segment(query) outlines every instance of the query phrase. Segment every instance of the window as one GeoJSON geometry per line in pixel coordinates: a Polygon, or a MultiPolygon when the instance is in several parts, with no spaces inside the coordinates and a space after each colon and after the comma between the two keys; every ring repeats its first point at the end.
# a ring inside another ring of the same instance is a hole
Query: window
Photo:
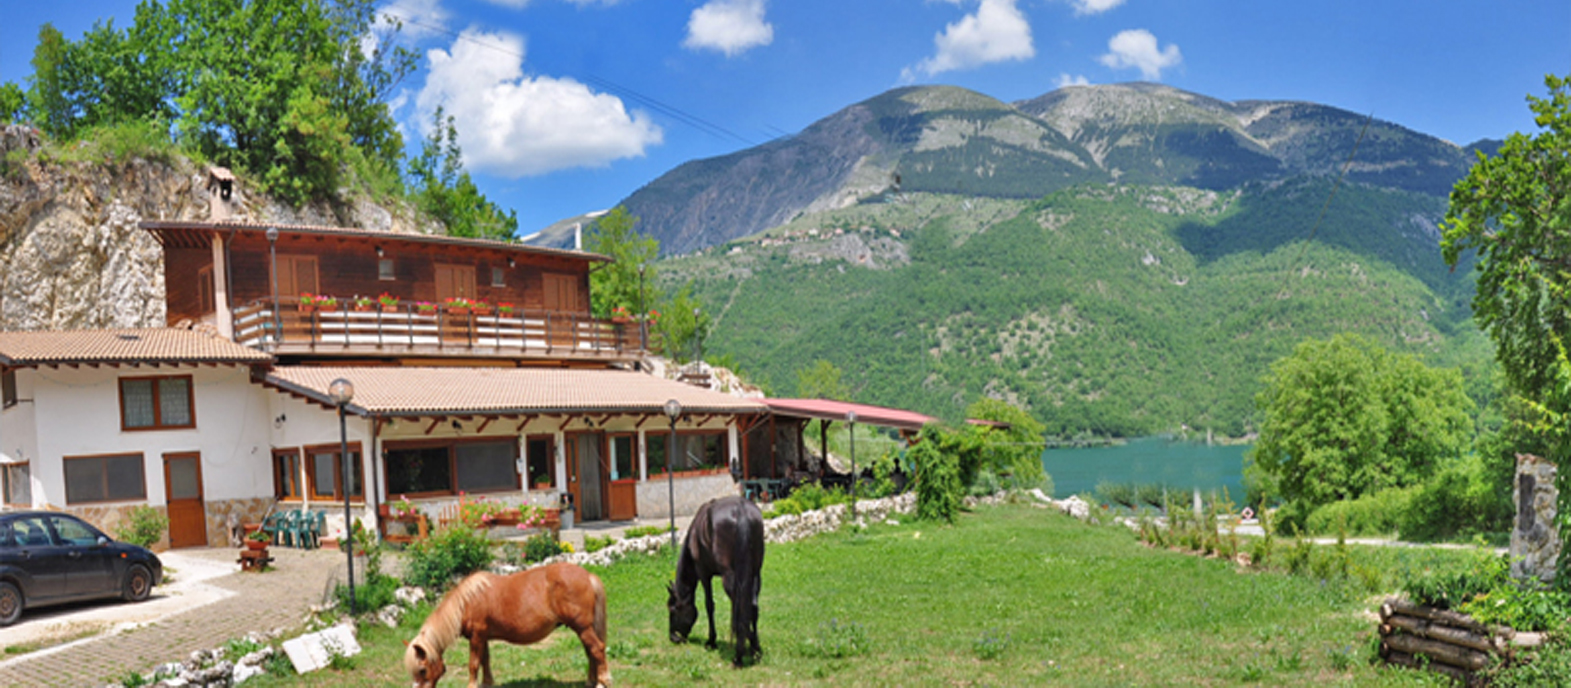
{"type": "Polygon", "coordinates": [[[50,516],[49,520],[54,527],[56,537],[62,545],[73,546],[91,546],[96,544],[100,533],[78,520],[61,516],[50,516]]]}
{"type": "Polygon", "coordinates": [[[63,462],[66,482],[66,498],[68,504],[113,501],[145,500],[146,496],[144,462],[142,454],[78,457],[65,457],[63,462]]]}
{"type": "Polygon", "coordinates": [[[53,546],[55,542],[46,524],[43,516],[30,516],[15,519],[11,521],[12,537],[11,543],[17,547],[41,547],[53,546]]]}
{"type": "Polygon", "coordinates": [[[505,287],[505,272],[503,268],[499,267],[491,267],[491,286],[496,287],[505,287]]]}
{"type": "MultiPolygon", "coordinates": [[[[729,467],[729,446],[724,433],[679,433],[676,438],[676,457],[674,469],[678,472],[694,470],[729,467]]],[[[650,475],[666,471],[668,433],[646,433],[647,468],[650,475]]]]}
{"type": "Polygon", "coordinates": [[[392,281],[396,280],[396,276],[394,260],[390,258],[382,258],[378,260],[378,278],[382,281],[392,281]]]}
{"type": "Polygon", "coordinates": [[[284,450],[275,450],[273,456],[273,470],[275,485],[275,498],[282,500],[300,500],[303,495],[300,484],[300,455],[298,449],[288,449],[284,450]]]}
{"type": "Polygon", "coordinates": [[[611,464],[611,480],[618,480],[638,477],[637,468],[635,435],[613,435],[610,439],[612,457],[611,464]]]}
{"type": "Polygon", "coordinates": [[[122,423],[122,430],[138,430],[188,428],[195,427],[193,411],[192,385],[190,376],[176,377],[146,378],[124,378],[120,380],[122,423]]]}
{"type": "Polygon", "coordinates": [[[527,463],[527,471],[531,485],[550,484],[554,483],[553,474],[553,467],[555,462],[554,439],[550,436],[532,436],[527,439],[526,445],[527,463]]]}
{"type": "MultiPolygon", "coordinates": [[[[307,480],[312,499],[325,499],[342,500],[344,496],[340,488],[341,468],[339,445],[326,445],[319,447],[308,447],[306,451],[308,462],[307,480]]],[[[350,443],[349,461],[352,465],[353,479],[350,485],[350,497],[352,501],[363,499],[364,491],[364,470],[358,443],[350,443]]]]}
{"type": "Polygon", "coordinates": [[[27,462],[5,465],[0,476],[3,481],[3,498],[6,505],[22,507],[28,507],[32,505],[31,491],[30,468],[27,462]]]}
{"type": "Polygon", "coordinates": [[[436,442],[389,446],[385,454],[386,461],[387,491],[389,495],[452,494],[459,491],[482,492],[519,489],[516,465],[516,442],[508,441],[436,442]]]}
{"type": "Polygon", "coordinates": [[[198,270],[197,282],[198,302],[199,313],[204,314],[216,312],[213,272],[213,266],[204,266],[198,270]]]}
{"type": "Polygon", "coordinates": [[[0,373],[0,404],[4,407],[9,407],[15,405],[18,401],[18,394],[15,370],[7,369],[0,373]]]}

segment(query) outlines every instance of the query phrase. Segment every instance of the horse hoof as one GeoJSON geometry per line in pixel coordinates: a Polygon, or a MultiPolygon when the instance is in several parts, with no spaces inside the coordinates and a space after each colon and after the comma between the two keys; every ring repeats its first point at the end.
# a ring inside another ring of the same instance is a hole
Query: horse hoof
{"type": "Polygon", "coordinates": [[[717,642],[713,641],[708,641],[705,645],[705,649],[713,650],[718,648],[717,642]]]}

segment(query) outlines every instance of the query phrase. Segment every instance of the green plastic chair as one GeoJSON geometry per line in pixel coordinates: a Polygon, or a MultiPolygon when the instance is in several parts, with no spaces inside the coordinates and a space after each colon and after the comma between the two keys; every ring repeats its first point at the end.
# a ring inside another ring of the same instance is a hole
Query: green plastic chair
{"type": "Polygon", "coordinates": [[[280,530],[281,544],[291,547],[302,547],[301,526],[301,512],[296,509],[285,512],[280,530]]]}
{"type": "Polygon", "coordinates": [[[284,516],[282,512],[275,512],[270,514],[265,518],[261,529],[269,534],[273,545],[282,545],[282,525],[284,516]]]}

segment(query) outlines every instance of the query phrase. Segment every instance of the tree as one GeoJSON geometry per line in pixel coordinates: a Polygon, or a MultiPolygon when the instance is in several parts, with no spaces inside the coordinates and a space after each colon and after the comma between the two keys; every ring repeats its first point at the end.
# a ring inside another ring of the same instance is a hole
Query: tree
{"type": "Polygon", "coordinates": [[[656,239],[638,234],[634,229],[639,218],[629,214],[624,206],[618,206],[594,221],[585,240],[585,250],[611,257],[612,262],[591,272],[592,313],[597,317],[610,317],[616,308],[624,308],[630,313],[638,313],[651,302],[641,291],[654,283],[656,275],[653,263],[659,255],[659,244],[656,239]],[[645,270],[641,278],[640,269],[645,270]]]}
{"type": "Polygon", "coordinates": [[[815,398],[842,401],[849,401],[851,393],[844,383],[841,369],[829,361],[817,358],[812,365],[797,371],[797,395],[802,398],[815,398]]]}
{"type": "Polygon", "coordinates": [[[33,73],[29,79],[30,85],[27,96],[27,106],[34,124],[50,135],[58,137],[67,135],[73,130],[74,118],[71,106],[64,92],[63,71],[68,46],[62,34],[48,22],[40,26],[37,42],[32,60],[33,73]]]}
{"type": "Polygon", "coordinates": [[[712,325],[708,315],[701,308],[698,301],[692,296],[692,285],[690,281],[662,300],[651,316],[657,341],[664,355],[680,363],[688,362],[694,354],[701,355],[702,342],[706,339],[712,325]]]}
{"type": "Polygon", "coordinates": [[[420,155],[409,162],[409,184],[419,208],[444,223],[450,236],[501,240],[511,240],[516,233],[517,221],[515,211],[505,211],[481,194],[467,171],[462,170],[462,152],[458,142],[454,119],[439,106],[433,114],[432,131],[424,143],[420,155]]]}
{"type": "Polygon", "coordinates": [[[13,82],[0,82],[0,122],[12,122],[17,121],[26,102],[26,93],[13,82]]]}
{"type": "Polygon", "coordinates": [[[1008,475],[1013,485],[1023,487],[1039,487],[1047,476],[1042,466],[1045,426],[1024,410],[1007,402],[991,398],[981,398],[966,409],[966,418],[1002,423],[1008,427],[969,426],[969,431],[978,435],[980,451],[979,464],[999,475],[1008,475]]]}
{"type": "Polygon", "coordinates": [[[1433,473],[1443,460],[1459,455],[1469,433],[1471,404],[1456,370],[1429,368],[1409,354],[1393,354],[1374,342],[1357,335],[1343,333],[1327,341],[1305,340],[1290,355],[1273,363],[1255,402],[1262,416],[1259,440],[1246,457],[1246,480],[1266,494],[1282,497],[1291,508],[1285,522],[1306,516],[1314,507],[1333,501],[1354,498],[1386,488],[1416,485],[1433,473]]]}

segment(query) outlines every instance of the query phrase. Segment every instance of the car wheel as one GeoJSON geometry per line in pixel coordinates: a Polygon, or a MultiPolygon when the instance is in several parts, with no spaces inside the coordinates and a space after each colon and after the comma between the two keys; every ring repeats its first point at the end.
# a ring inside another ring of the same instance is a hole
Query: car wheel
{"type": "Polygon", "coordinates": [[[24,605],[24,601],[21,591],[14,584],[7,582],[0,582],[0,626],[8,626],[14,624],[21,616],[24,605]]]}
{"type": "Polygon", "coordinates": [[[149,597],[152,586],[152,574],[145,566],[136,563],[129,568],[123,588],[123,599],[132,602],[140,602],[145,600],[149,597]]]}

